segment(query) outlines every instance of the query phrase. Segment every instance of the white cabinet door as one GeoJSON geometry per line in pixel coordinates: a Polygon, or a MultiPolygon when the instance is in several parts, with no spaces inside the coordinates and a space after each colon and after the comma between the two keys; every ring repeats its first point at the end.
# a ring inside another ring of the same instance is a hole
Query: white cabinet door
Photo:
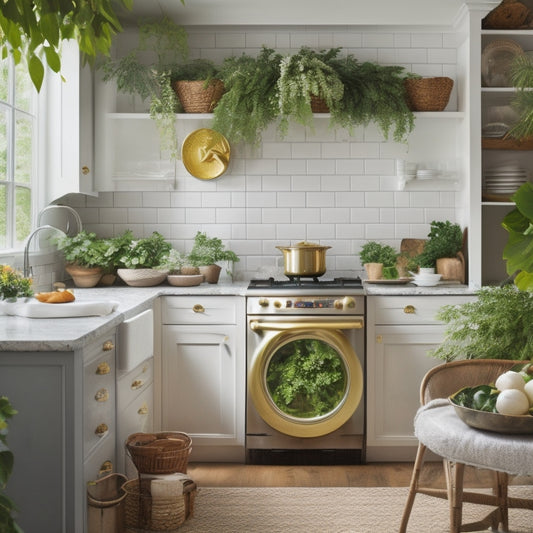
{"type": "Polygon", "coordinates": [[[76,41],[65,41],[62,46],[62,69],[63,81],[59,75],[48,73],[46,92],[48,115],[46,119],[47,129],[45,137],[47,164],[45,200],[49,203],[67,194],[79,192],[92,193],[94,189],[93,184],[93,130],[93,76],[90,67],[82,64],[76,41]]]}
{"type": "Polygon", "coordinates": [[[420,404],[420,384],[427,371],[443,361],[428,356],[428,352],[436,347],[442,339],[444,326],[376,326],[373,340],[372,358],[367,363],[369,375],[367,385],[367,393],[369,412],[367,427],[367,446],[417,446],[418,442],[413,433],[413,424],[414,416],[420,404]]]}
{"type": "Polygon", "coordinates": [[[214,325],[192,326],[164,325],[162,330],[161,387],[161,430],[182,431],[190,435],[193,441],[192,460],[203,460],[242,459],[244,452],[244,352],[237,347],[241,345],[242,327],[234,325],[214,325]]]}

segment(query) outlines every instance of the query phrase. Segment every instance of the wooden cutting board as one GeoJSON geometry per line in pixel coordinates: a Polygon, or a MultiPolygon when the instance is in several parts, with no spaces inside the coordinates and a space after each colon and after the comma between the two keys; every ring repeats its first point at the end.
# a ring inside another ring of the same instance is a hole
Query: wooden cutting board
{"type": "Polygon", "coordinates": [[[421,239],[405,238],[401,240],[400,251],[402,253],[406,253],[409,257],[413,257],[421,253],[425,245],[426,239],[421,239]]]}

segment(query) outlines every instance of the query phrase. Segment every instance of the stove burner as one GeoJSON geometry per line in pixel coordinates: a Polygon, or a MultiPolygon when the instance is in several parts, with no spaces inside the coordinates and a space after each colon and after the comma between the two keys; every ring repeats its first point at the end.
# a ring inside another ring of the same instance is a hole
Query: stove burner
{"type": "Polygon", "coordinates": [[[299,276],[292,276],[287,280],[276,280],[272,277],[265,279],[252,279],[249,284],[248,289],[275,288],[293,288],[297,287],[304,288],[315,288],[319,289],[338,288],[346,287],[351,288],[359,288],[363,286],[360,277],[351,278],[339,277],[329,280],[320,280],[314,276],[312,279],[303,279],[299,276]]]}

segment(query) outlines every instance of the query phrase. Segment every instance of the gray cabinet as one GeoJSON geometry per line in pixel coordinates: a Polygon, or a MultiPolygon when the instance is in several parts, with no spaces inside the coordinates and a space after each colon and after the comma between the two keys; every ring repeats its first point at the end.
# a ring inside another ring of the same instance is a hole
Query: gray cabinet
{"type": "Polygon", "coordinates": [[[80,533],[86,530],[86,483],[114,470],[115,459],[115,332],[111,330],[88,345],[82,350],[59,352],[0,352],[0,394],[8,397],[18,413],[11,421],[8,440],[15,457],[14,470],[6,491],[19,508],[18,523],[26,533],[80,533]]]}

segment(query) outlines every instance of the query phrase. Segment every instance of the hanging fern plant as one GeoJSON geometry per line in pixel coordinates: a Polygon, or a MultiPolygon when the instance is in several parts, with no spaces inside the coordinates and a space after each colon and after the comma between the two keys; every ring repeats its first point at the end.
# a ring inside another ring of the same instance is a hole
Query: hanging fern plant
{"type": "Polygon", "coordinates": [[[277,94],[277,83],[280,73],[280,63],[282,56],[271,49],[264,47],[256,58],[247,55],[227,58],[221,68],[220,76],[224,83],[226,90],[214,111],[213,129],[221,133],[234,143],[244,142],[257,147],[261,141],[261,134],[268,125],[275,120],[279,113],[279,108],[277,94]]]}
{"type": "MultiPolygon", "coordinates": [[[[280,64],[280,75],[277,85],[281,118],[279,129],[282,136],[286,135],[290,118],[303,125],[313,130],[313,114],[311,106],[311,96],[315,96],[324,100],[332,114],[337,110],[344,93],[344,86],[338,75],[332,67],[326,63],[328,57],[328,53],[317,53],[306,47],[302,47],[298,53],[284,57],[280,64]]],[[[334,55],[334,48],[330,53],[334,55]]]]}

